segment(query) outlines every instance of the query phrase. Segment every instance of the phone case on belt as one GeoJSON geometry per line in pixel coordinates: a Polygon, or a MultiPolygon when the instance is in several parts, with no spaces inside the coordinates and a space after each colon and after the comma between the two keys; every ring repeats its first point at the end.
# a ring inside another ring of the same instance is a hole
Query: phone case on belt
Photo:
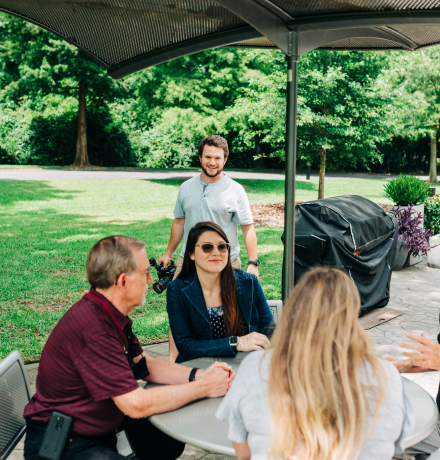
{"type": "Polygon", "coordinates": [[[54,411],[51,416],[48,423],[45,434],[44,439],[39,451],[39,456],[48,460],[61,460],[73,420],[72,417],[66,415],[56,411],[54,411]]]}

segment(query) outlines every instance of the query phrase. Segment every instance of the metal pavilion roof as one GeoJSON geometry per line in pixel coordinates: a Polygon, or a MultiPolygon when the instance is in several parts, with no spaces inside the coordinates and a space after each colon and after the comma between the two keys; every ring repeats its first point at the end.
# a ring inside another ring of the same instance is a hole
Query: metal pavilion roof
{"type": "Polygon", "coordinates": [[[53,32],[83,50],[105,66],[112,77],[119,78],[144,68],[184,55],[220,46],[277,47],[287,53],[286,34],[280,34],[280,28],[298,34],[299,47],[296,53],[300,55],[313,49],[354,50],[390,49],[413,50],[440,43],[440,0],[197,0],[0,0],[0,10],[23,18],[53,32]]]}

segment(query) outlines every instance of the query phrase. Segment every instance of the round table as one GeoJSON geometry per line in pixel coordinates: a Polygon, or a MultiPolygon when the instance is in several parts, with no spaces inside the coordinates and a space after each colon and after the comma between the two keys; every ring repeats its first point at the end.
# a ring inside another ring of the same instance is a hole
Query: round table
{"type": "MultiPolygon", "coordinates": [[[[209,451],[231,456],[235,456],[235,452],[231,442],[227,437],[228,425],[214,416],[223,398],[198,400],[174,411],[151,416],[150,420],[154,426],[179,441],[193,445],[209,451]]],[[[404,378],[406,393],[412,404],[416,418],[414,430],[405,441],[405,448],[414,445],[429,435],[436,425],[438,414],[437,406],[431,397],[423,388],[411,381],[404,378]]],[[[203,369],[207,368],[215,361],[227,362],[236,371],[247,353],[238,353],[235,358],[201,358],[192,360],[182,364],[188,367],[197,367],[203,369]]]]}

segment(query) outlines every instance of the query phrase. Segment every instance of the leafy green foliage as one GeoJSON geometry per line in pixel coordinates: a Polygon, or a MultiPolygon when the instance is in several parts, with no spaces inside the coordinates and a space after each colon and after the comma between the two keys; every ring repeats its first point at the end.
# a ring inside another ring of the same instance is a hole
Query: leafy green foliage
{"type": "Polygon", "coordinates": [[[61,161],[65,164],[72,159],[71,150],[75,149],[77,125],[75,111],[78,106],[78,90],[81,80],[87,83],[89,119],[93,122],[88,131],[94,133],[96,117],[101,128],[105,130],[107,142],[102,143],[102,138],[99,134],[92,139],[92,152],[96,150],[96,146],[103,148],[114,145],[113,151],[108,152],[101,150],[101,156],[94,164],[117,164],[116,158],[122,159],[128,156],[121,140],[124,135],[114,133],[118,128],[112,123],[109,114],[108,104],[127,95],[127,88],[123,82],[111,79],[103,67],[75,47],[34,25],[17,18],[0,14],[0,46],[3,64],[0,74],[0,103],[6,104],[9,109],[26,113],[28,108],[32,111],[32,121],[26,116],[27,125],[26,140],[21,137],[20,141],[24,143],[20,148],[3,148],[2,156],[12,161],[14,156],[19,163],[36,161],[45,164],[57,164],[61,161]],[[115,154],[114,149],[121,149],[115,154]],[[61,109],[56,104],[61,104],[61,109]]]}
{"type": "Polygon", "coordinates": [[[400,175],[398,178],[391,180],[386,184],[384,185],[385,195],[388,198],[395,204],[399,206],[404,206],[420,204],[425,202],[429,195],[430,184],[414,176],[400,175]]]}
{"type": "Polygon", "coordinates": [[[398,51],[387,54],[384,68],[377,82],[377,86],[383,93],[387,93],[392,99],[392,103],[388,108],[389,115],[393,120],[396,134],[417,139],[438,130],[438,125],[440,121],[440,47],[432,47],[413,53],[398,51]]]}
{"type": "MultiPolygon", "coordinates": [[[[362,165],[367,167],[373,161],[380,161],[377,144],[386,140],[390,133],[389,125],[384,120],[384,108],[387,101],[385,96],[374,89],[374,81],[380,73],[383,60],[381,53],[376,53],[372,57],[368,53],[330,52],[311,52],[301,58],[298,77],[298,158],[303,165],[309,162],[317,166],[319,154],[323,149],[328,151],[329,166],[342,167],[362,165]]],[[[256,89],[248,89],[231,110],[235,114],[242,137],[249,145],[256,133],[262,134],[262,142],[270,144],[275,150],[270,155],[284,158],[285,116],[285,64],[279,60],[279,56],[273,56],[275,71],[258,81],[256,89]]]]}
{"type": "Polygon", "coordinates": [[[440,234],[440,201],[437,196],[435,197],[429,198],[425,201],[424,212],[424,227],[433,231],[434,234],[440,234]]]}
{"type": "MultiPolygon", "coordinates": [[[[45,97],[23,97],[18,104],[9,103],[4,105],[0,105],[0,120],[3,129],[0,129],[0,162],[7,164],[28,164],[61,165],[71,164],[75,157],[75,148],[77,131],[77,108],[74,98],[65,98],[59,95],[50,95],[45,97]]],[[[95,108],[88,122],[88,130],[89,156],[93,164],[100,166],[135,166],[138,161],[128,137],[120,120],[114,119],[108,107],[104,106],[95,108]]]]}

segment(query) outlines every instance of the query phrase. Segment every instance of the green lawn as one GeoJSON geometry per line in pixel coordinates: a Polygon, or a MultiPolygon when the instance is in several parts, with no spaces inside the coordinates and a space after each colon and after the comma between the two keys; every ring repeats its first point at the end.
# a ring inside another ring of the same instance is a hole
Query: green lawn
{"type": "MultiPolygon", "coordinates": [[[[181,180],[102,180],[98,181],[0,181],[0,359],[16,348],[27,362],[38,360],[48,335],[67,308],[82,296],[80,289],[89,288],[85,276],[85,262],[89,249],[98,239],[113,234],[121,234],[146,240],[148,255],[158,258],[164,253],[168,241],[174,204],[181,180]]],[[[261,281],[268,299],[280,298],[282,250],[281,239],[282,228],[257,227],[259,248],[261,281]]],[[[144,344],[165,339],[168,328],[165,306],[165,294],[159,295],[150,289],[146,304],[133,312],[135,332],[144,344]]],[[[365,179],[327,180],[326,185],[326,196],[349,194],[360,194],[380,203],[387,203],[382,194],[384,181],[365,179]]],[[[284,201],[284,181],[241,180],[251,203],[284,201]]],[[[296,200],[310,200],[317,198],[317,182],[297,182],[296,200]]]]}

